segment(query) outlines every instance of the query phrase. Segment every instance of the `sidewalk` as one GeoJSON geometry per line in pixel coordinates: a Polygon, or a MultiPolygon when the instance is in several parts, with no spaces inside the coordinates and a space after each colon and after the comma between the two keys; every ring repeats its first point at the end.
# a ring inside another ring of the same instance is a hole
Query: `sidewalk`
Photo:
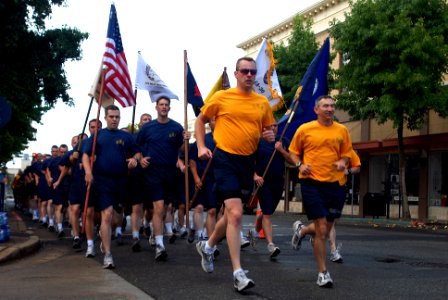
{"type": "Polygon", "coordinates": [[[33,253],[39,249],[40,245],[40,241],[38,236],[34,234],[34,232],[28,229],[25,222],[22,218],[21,214],[12,208],[5,208],[9,218],[8,222],[11,229],[11,235],[9,241],[0,244],[0,264],[16,259],[20,258],[33,253]]]}

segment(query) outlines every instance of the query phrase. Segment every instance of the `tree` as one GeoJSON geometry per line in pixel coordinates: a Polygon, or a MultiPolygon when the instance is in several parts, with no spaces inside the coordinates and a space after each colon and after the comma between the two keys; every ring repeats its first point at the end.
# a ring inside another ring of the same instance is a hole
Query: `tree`
{"type": "Polygon", "coordinates": [[[442,86],[442,76],[447,73],[448,61],[448,3],[444,0],[359,0],[355,3],[351,2],[351,13],[346,15],[345,21],[334,23],[331,30],[335,40],[334,48],[344,56],[344,65],[337,72],[337,85],[343,92],[337,96],[337,107],[346,111],[356,120],[375,118],[380,125],[389,120],[393,122],[393,126],[397,129],[399,159],[400,191],[403,201],[403,217],[409,220],[410,214],[406,192],[405,169],[405,151],[403,141],[403,132],[404,126],[412,130],[421,128],[429,110],[433,110],[443,117],[448,115],[448,93],[442,86]]]}
{"type": "Polygon", "coordinates": [[[304,20],[302,16],[294,17],[292,35],[288,42],[287,46],[282,43],[274,45],[273,49],[274,55],[277,61],[276,69],[285,101],[285,107],[276,111],[276,116],[283,116],[287,107],[289,107],[291,102],[294,98],[295,93],[310,63],[318,51],[319,47],[315,38],[315,34],[311,31],[312,21],[311,19],[304,20]]]}
{"type": "Polygon", "coordinates": [[[71,87],[67,81],[63,66],[67,60],[81,60],[81,42],[88,37],[88,34],[65,26],[59,29],[45,30],[45,19],[52,14],[51,5],[64,5],[65,0],[1,0],[0,5],[0,95],[6,98],[12,109],[12,118],[6,126],[0,129],[0,165],[5,163],[25,149],[28,142],[34,140],[35,130],[32,126],[32,122],[40,122],[43,113],[54,107],[59,99],[71,106],[74,102],[66,92],[71,87]]]}

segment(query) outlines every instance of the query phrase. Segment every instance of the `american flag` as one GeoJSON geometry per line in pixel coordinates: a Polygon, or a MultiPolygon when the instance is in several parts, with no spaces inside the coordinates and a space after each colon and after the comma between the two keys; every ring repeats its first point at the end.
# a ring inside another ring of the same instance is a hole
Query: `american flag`
{"type": "Polygon", "coordinates": [[[106,48],[103,59],[103,63],[106,67],[106,70],[104,86],[106,92],[120,103],[124,107],[133,106],[137,103],[133,91],[129,73],[127,61],[125,55],[121,37],[119,27],[116,9],[114,4],[112,4],[110,12],[106,44],[106,48]]]}

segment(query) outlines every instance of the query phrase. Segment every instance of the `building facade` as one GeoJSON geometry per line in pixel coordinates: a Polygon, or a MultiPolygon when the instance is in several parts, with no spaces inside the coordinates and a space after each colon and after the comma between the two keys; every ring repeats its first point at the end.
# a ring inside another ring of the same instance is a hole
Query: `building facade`
{"type": "MultiPolygon", "coordinates": [[[[379,125],[374,119],[362,121],[351,121],[349,115],[342,111],[337,111],[336,118],[349,129],[354,147],[360,156],[362,163],[362,170],[359,176],[354,177],[352,193],[348,198],[354,199],[354,204],[360,204],[356,208],[356,213],[360,216],[369,215],[373,200],[386,203],[386,207],[378,214],[393,217],[401,217],[401,205],[398,186],[398,148],[397,131],[393,127],[391,122],[379,125]]],[[[448,120],[440,117],[431,110],[426,117],[426,121],[423,127],[417,131],[404,130],[404,143],[407,160],[406,183],[409,203],[412,218],[436,221],[448,221],[448,205],[447,201],[448,187],[448,120]]],[[[316,39],[321,45],[329,33],[330,22],[334,19],[344,21],[346,13],[350,12],[349,0],[323,0],[282,22],[237,45],[237,47],[243,49],[248,56],[255,57],[264,36],[274,43],[283,43],[287,45],[293,29],[293,18],[299,14],[306,18],[312,18],[313,22],[312,31],[316,34],[316,39]]],[[[338,68],[343,64],[339,53],[332,64],[332,68],[338,68]]]]}

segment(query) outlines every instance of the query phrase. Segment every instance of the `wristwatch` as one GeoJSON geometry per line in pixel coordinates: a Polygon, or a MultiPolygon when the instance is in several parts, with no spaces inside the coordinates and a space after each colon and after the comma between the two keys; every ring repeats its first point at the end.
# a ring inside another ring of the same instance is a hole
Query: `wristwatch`
{"type": "Polygon", "coordinates": [[[294,165],[298,168],[300,168],[300,167],[302,164],[302,162],[298,162],[294,165]]]}

